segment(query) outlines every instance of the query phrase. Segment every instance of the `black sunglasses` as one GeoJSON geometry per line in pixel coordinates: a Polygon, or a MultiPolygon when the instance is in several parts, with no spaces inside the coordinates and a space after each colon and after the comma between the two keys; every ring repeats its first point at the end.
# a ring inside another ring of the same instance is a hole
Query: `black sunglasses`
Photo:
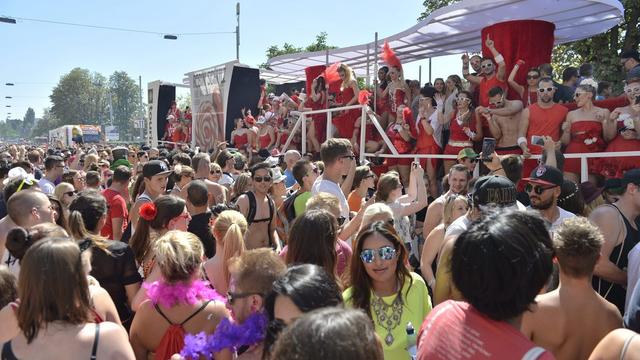
{"type": "Polygon", "coordinates": [[[536,75],[528,75],[527,74],[526,79],[537,79],[540,77],[536,75]]]}
{"type": "Polygon", "coordinates": [[[525,192],[529,193],[532,191],[534,191],[537,195],[541,195],[544,191],[554,188],[556,186],[550,186],[544,187],[539,185],[535,185],[535,186],[530,183],[528,183],[525,187],[525,192]]]}
{"type": "Polygon", "coordinates": [[[73,196],[77,194],[77,191],[75,190],[73,191],[64,192],[63,194],[69,196],[73,196]]]}
{"type": "Polygon", "coordinates": [[[345,223],[346,219],[346,217],[342,216],[340,216],[337,220],[339,226],[341,226],[345,223]]]}
{"type": "Polygon", "coordinates": [[[262,176],[255,176],[253,179],[254,181],[259,183],[264,181],[265,182],[270,182],[272,181],[272,177],[268,176],[260,177],[262,176]]]}

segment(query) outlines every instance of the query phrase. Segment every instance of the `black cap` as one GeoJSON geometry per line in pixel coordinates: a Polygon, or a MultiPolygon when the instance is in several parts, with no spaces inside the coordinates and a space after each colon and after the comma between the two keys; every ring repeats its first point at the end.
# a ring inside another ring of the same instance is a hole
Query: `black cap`
{"type": "Polygon", "coordinates": [[[492,176],[484,176],[478,179],[475,183],[472,196],[474,206],[488,205],[507,206],[511,206],[516,205],[516,187],[508,178],[501,176],[494,175],[492,176]]]}
{"type": "Polygon", "coordinates": [[[533,183],[537,183],[545,185],[554,186],[562,186],[563,182],[563,175],[561,171],[554,167],[546,165],[540,165],[532,171],[530,177],[522,179],[524,181],[533,183]]]}
{"type": "Polygon", "coordinates": [[[621,180],[622,186],[626,186],[627,184],[632,183],[638,185],[640,185],[640,169],[633,169],[625,172],[621,180]]]}
{"type": "Polygon", "coordinates": [[[627,58],[635,59],[636,61],[640,62],[640,55],[638,51],[634,49],[629,50],[623,51],[622,51],[620,55],[620,58],[624,59],[627,58]]]}
{"type": "Polygon", "coordinates": [[[152,160],[143,165],[143,176],[147,178],[151,178],[152,176],[169,174],[171,172],[165,162],[160,160],[152,160]]]}
{"type": "Polygon", "coordinates": [[[621,188],[623,186],[622,179],[618,178],[610,178],[605,180],[603,188],[603,192],[608,190],[621,188]]]}

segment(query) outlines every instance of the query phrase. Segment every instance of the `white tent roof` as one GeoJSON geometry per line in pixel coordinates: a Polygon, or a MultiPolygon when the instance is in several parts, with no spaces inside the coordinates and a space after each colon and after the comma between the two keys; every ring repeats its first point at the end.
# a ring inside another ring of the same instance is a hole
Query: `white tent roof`
{"type": "MultiPolygon", "coordinates": [[[[380,40],[378,44],[379,50],[386,39],[404,64],[432,57],[478,51],[481,49],[481,31],[484,27],[501,22],[515,20],[542,20],[554,23],[556,27],[555,33],[556,45],[586,38],[603,32],[616,25],[622,20],[624,11],[623,5],[617,0],[464,0],[455,4],[439,9],[414,26],[402,32],[380,40]]],[[[365,75],[367,66],[372,66],[375,58],[375,48],[374,41],[366,44],[330,50],[327,58],[327,51],[299,53],[275,57],[268,60],[268,64],[273,71],[300,79],[304,78],[304,69],[309,66],[340,62],[348,64],[359,75],[365,75]]]]}

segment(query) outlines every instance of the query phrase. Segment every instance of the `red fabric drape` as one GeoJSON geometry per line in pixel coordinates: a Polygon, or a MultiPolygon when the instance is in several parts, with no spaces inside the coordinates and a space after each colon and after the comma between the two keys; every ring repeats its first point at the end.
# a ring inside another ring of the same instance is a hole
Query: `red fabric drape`
{"type": "Polygon", "coordinates": [[[311,94],[311,89],[312,81],[317,77],[322,74],[322,72],[326,69],[326,65],[316,65],[318,66],[313,66],[305,68],[306,82],[306,94],[311,94]]]}
{"type": "MultiPolygon", "coordinates": [[[[525,61],[524,69],[520,69],[515,79],[520,84],[526,86],[526,75],[529,68],[538,66],[541,64],[551,62],[551,54],[554,42],[554,35],[555,25],[549,22],[536,20],[518,20],[499,23],[486,27],[482,31],[482,52],[485,57],[494,58],[485,44],[488,34],[494,42],[496,50],[504,57],[506,66],[505,83],[515,63],[520,59],[525,61]]],[[[509,91],[508,96],[509,99],[519,99],[518,95],[513,91],[509,91]]]]}

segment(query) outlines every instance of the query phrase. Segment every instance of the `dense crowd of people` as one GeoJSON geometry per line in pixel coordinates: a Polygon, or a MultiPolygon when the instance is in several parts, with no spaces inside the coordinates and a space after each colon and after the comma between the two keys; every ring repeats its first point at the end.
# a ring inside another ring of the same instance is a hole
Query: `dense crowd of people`
{"type": "Polygon", "coordinates": [[[186,145],[189,121],[172,105],[166,138],[174,144],[168,147],[84,145],[69,147],[12,145],[0,152],[0,338],[2,359],[112,358],[321,359],[486,359],[630,359],[640,356],[640,344],[635,338],[640,329],[640,163],[637,157],[589,159],[590,181],[579,183],[580,162],[564,158],[565,153],[640,150],[640,59],[637,52],[623,52],[620,62],[628,72],[622,106],[611,111],[594,105],[609,94],[593,78],[591,65],[563,71],[563,84],[554,83],[548,63],[528,70],[526,85],[514,81],[523,61],[507,76],[503,57],[487,38],[492,58],[463,56],[464,83],[456,74],[425,86],[402,78],[402,66],[387,45],[373,99],[362,95],[348,65],[334,66],[313,80],[310,95],[300,91],[278,97],[262,94],[257,117],[244,109],[228,142],[206,152],[186,145]],[[379,122],[399,154],[456,154],[457,160],[378,158],[391,150],[368,120],[365,143],[358,144],[361,109],[340,111],[331,118],[335,136],[326,137],[326,115],[308,116],[308,154],[299,153],[301,136],[291,133],[294,123],[306,110],[369,103],[368,117],[379,122]],[[482,147],[484,138],[495,138],[495,150],[482,147]],[[363,164],[356,160],[359,150],[371,154],[363,164]],[[530,154],[542,154],[541,160],[529,159],[530,154]]]}

